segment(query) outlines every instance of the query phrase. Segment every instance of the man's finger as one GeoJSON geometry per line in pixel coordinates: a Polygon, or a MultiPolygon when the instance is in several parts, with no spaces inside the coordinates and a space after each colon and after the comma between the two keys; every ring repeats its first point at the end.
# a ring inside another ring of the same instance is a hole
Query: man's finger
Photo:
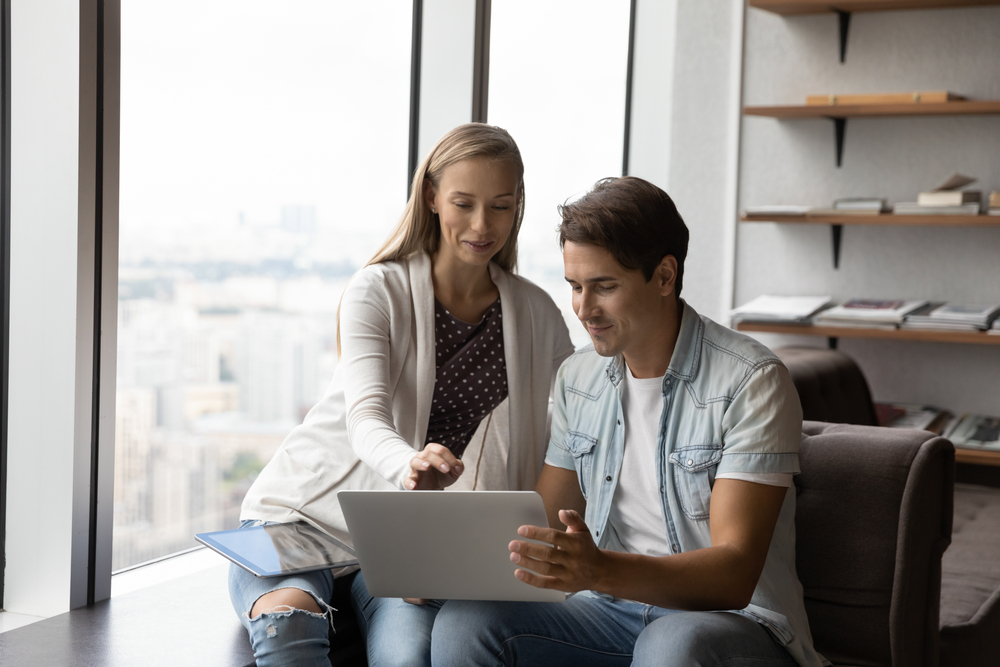
{"type": "Polygon", "coordinates": [[[559,510],[559,519],[567,526],[568,532],[590,532],[584,520],[576,510],[559,510]]]}
{"type": "Polygon", "coordinates": [[[510,556],[511,561],[521,567],[531,571],[540,575],[549,576],[556,576],[566,573],[566,568],[560,564],[553,563],[548,561],[529,557],[524,554],[512,552],[510,556]]]}
{"type": "Polygon", "coordinates": [[[566,563],[566,551],[560,550],[544,544],[538,544],[519,541],[513,541],[509,544],[509,548],[512,553],[540,561],[565,565],[566,563]]]}
{"type": "Polygon", "coordinates": [[[527,525],[518,528],[518,534],[522,537],[551,544],[557,547],[568,547],[572,542],[566,532],[557,529],[527,525]]]}

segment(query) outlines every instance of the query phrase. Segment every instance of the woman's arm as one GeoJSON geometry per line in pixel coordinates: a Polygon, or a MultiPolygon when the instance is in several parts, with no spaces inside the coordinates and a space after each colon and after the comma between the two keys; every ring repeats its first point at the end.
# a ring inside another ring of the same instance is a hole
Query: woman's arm
{"type": "MultiPolygon", "coordinates": [[[[394,391],[391,382],[391,340],[393,329],[393,307],[384,275],[378,271],[366,269],[358,273],[345,291],[339,312],[342,374],[347,414],[348,435],[354,451],[362,461],[395,486],[401,488],[410,471],[409,464],[415,453],[414,448],[398,433],[393,416],[394,391]]],[[[394,400],[412,400],[416,397],[399,396],[394,400]]]]}

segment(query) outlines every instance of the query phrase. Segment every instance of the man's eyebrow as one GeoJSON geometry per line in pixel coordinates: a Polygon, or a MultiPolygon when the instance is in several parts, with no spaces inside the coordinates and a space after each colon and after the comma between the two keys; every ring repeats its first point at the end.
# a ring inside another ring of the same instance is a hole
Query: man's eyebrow
{"type": "MultiPolygon", "coordinates": [[[[618,278],[610,276],[600,276],[598,277],[588,278],[582,281],[586,284],[589,283],[605,282],[609,282],[618,280],[618,278]]],[[[566,282],[575,283],[579,281],[566,277],[565,278],[566,282]]]]}

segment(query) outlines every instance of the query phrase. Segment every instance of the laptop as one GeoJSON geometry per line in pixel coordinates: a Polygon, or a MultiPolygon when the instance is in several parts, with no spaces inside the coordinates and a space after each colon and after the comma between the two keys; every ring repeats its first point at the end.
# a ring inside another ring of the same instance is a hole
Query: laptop
{"type": "Polygon", "coordinates": [[[247,528],[202,533],[194,535],[197,541],[207,546],[241,567],[259,577],[273,577],[341,567],[358,564],[358,560],[350,547],[312,526],[303,522],[269,524],[247,528]]]}
{"type": "Polygon", "coordinates": [[[369,592],[375,597],[405,597],[409,598],[562,602],[567,598],[565,592],[537,588],[519,580],[513,575],[518,566],[510,561],[509,542],[519,538],[516,530],[523,525],[548,526],[547,518],[541,497],[534,491],[401,491],[343,490],[338,496],[369,592]]]}

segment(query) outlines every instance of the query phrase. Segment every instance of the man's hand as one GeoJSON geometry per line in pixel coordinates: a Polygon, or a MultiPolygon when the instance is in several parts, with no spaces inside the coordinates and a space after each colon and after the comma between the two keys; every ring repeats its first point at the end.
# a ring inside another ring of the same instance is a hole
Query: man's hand
{"type": "Polygon", "coordinates": [[[410,464],[411,471],[404,483],[405,488],[412,490],[440,490],[454,483],[464,471],[464,464],[448,448],[436,443],[429,443],[411,459],[410,464]]]}
{"type": "Polygon", "coordinates": [[[607,562],[604,552],[597,547],[588,528],[579,513],[574,510],[559,510],[559,520],[567,526],[567,531],[533,526],[523,526],[518,529],[518,534],[526,538],[548,543],[540,544],[516,540],[509,544],[511,561],[527,569],[517,569],[514,574],[520,580],[537,587],[572,592],[599,588],[602,575],[607,562]]]}

